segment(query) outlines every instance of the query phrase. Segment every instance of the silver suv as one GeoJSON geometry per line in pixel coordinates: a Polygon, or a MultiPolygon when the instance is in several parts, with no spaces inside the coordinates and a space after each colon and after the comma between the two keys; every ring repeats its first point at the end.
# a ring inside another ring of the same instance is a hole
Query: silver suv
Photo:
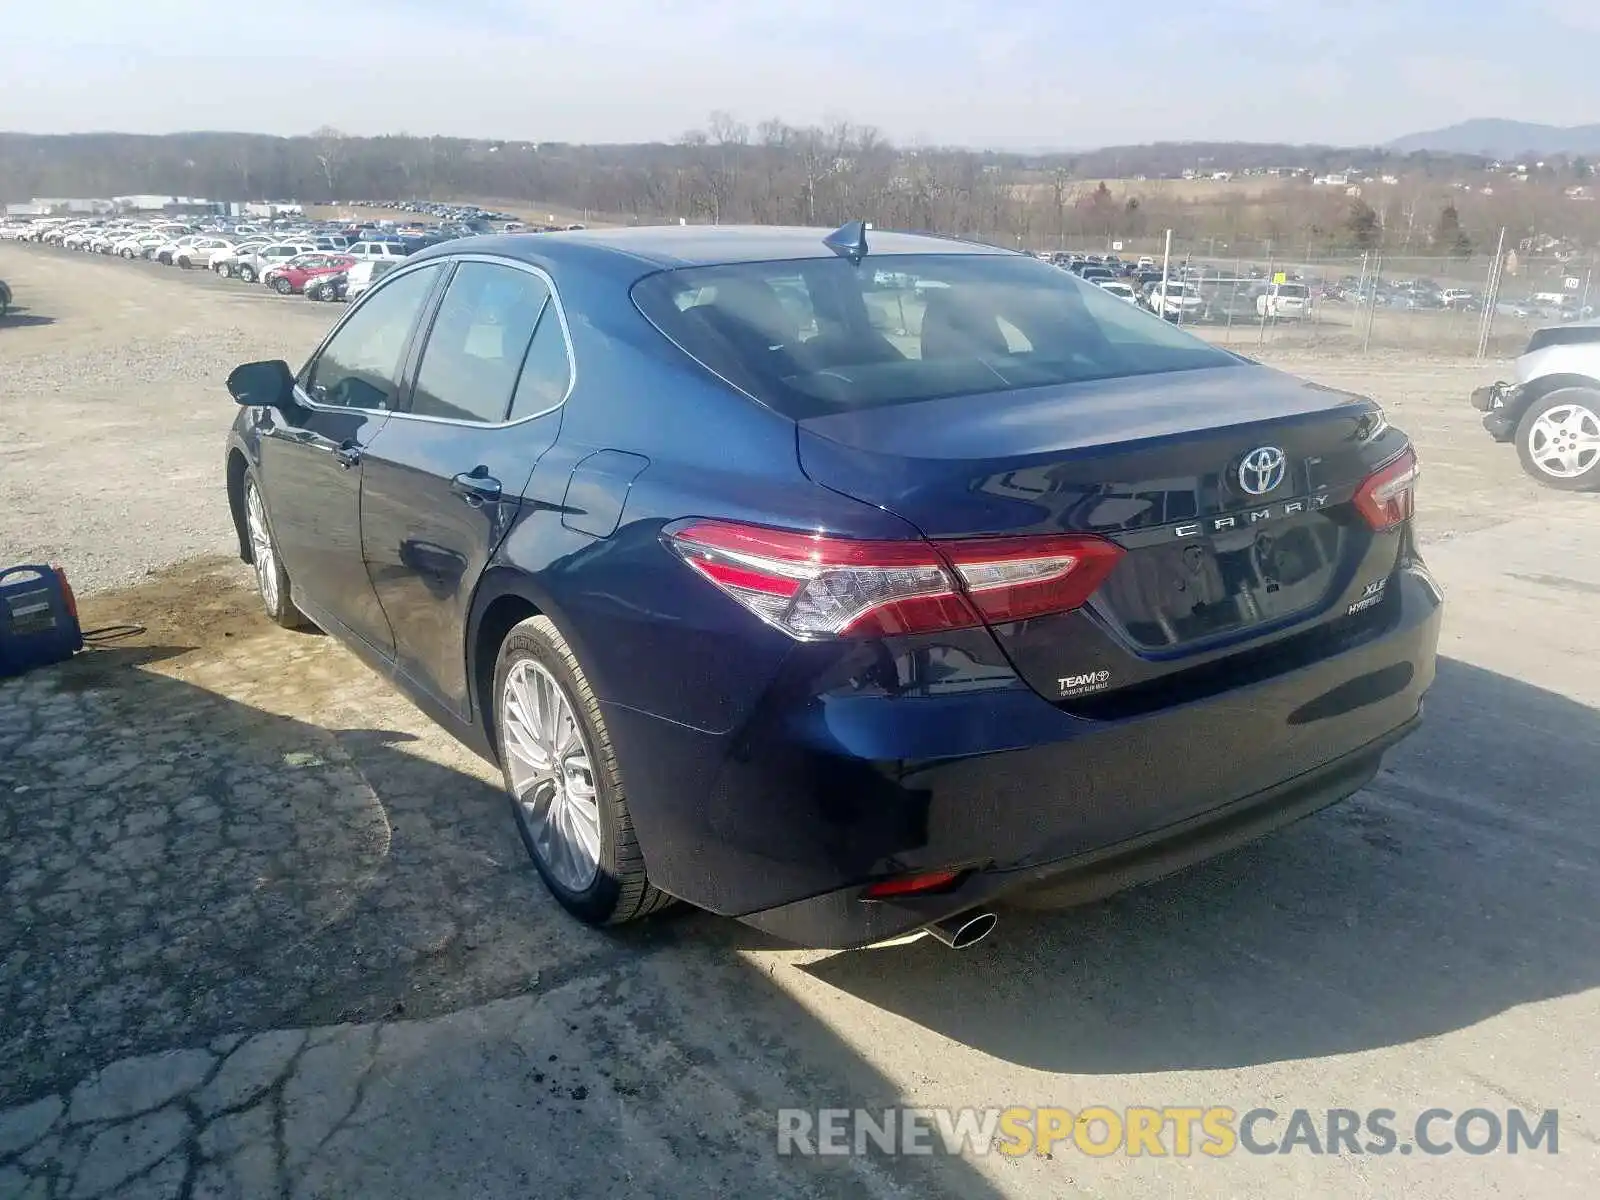
{"type": "Polygon", "coordinates": [[[1484,413],[1483,425],[1498,442],[1515,441],[1523,467],[1531,476],[1549,487],[1572,491],[1600,490],[1600,321],[1590,320],[1537,329],[1516,365],[1514,382],[1501,381],[1473,392],[1472,405],[1484,413]]]}

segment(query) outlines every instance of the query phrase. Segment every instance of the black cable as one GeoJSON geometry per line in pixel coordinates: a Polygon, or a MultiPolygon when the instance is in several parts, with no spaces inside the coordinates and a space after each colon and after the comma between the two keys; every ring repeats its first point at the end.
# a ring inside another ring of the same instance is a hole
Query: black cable
{"type": "Polygon", "coordinates": [[[147,631],[145,626],[132,623],[110,625],[90,630],[82,631],[81,637],[86,644],[101,644],[123,638],[138,635],[147,631]]]}

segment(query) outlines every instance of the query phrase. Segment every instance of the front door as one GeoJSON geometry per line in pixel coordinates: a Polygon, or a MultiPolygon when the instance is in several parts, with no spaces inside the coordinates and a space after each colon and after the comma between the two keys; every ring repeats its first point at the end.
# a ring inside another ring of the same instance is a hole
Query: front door
{"type": "Polygon", "coordinates": [[[460,716],[470,713],[464,633],[472,597],[485,567],[519,510],[523,490],[536,462],[555,440],[572,371],[566,336],[545,278],[533,269],[507,263],[468,259],[455,268],[417,363],[409,398],[365,457],[362,502],[362,548],[372,583],[394,635],[396,667],[460,716]]]}
{"type": "Polygon", "coordinates": [[[363,458],[378,440],[396,404],[402,364],[415,327],[441,275],[441,265],[402,274],[355,308],[300,373],[294,411],[272,411],[262,430],[258,469],[269,520],[298,606],[322,627],[340,626],[386,656],[393,652],[393,639],[362,562],[359,517],[363,458]]]}

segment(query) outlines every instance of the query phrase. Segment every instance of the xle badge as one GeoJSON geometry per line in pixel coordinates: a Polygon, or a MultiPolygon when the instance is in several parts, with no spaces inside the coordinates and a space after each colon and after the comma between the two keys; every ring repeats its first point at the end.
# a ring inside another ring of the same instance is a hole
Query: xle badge
{"type": "Polygon", "coordinates": [[[1387,579],[1368,583],[1364,588],[1362,597],[1348,607],[1347,616],[1354,615],[1376,605],[1382,601],[1387,579]]]}
{"type": "Polygon", "coordinates": [[[1061,697],[1078,696],[1103,690],[1109,686],[1111,674],[1108,670],[1099,670],[1091,672],[1059,677],[1058,682],[1061,697]]]}

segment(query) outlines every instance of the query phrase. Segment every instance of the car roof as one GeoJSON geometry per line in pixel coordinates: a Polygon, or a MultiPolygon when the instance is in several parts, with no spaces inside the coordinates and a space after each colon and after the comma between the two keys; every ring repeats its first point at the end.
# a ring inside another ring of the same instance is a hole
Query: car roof
{"type": "MultiPolygon", "coordinates": [[[[836,255],[822,240],[832,231],[824,228],[756,226],[659,226],[529,233],[461,239],[424,250],[430,258],[468,252],[481,252],[530,261],[559,261],[569,254],[592,262],[596,254],[664,269],[798,259],[826,259],[836,255]]],[[[868,261],[885,256],[920,254],[1016,254],[1002,248],[937,235],[871,230],[867,231],[868,261]]]]}

